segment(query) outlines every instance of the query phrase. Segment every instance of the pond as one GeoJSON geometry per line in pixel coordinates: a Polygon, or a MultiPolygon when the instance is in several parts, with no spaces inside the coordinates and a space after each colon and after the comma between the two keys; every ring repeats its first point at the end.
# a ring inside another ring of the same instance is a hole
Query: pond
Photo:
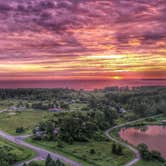
{"type": "Polygon", "coordinates": [[[136,146],[142,143],[144,143],[148,146],[149,150],[156,150],[160,152],[162,156],[166,159],[166,126],[162,126],[152,125],[151,126],[147,126],[136,128],[137,127],[122,128],[119,132],[120,137],[124,140],[128,142],[128,143],[133,145],[136,146]]]}

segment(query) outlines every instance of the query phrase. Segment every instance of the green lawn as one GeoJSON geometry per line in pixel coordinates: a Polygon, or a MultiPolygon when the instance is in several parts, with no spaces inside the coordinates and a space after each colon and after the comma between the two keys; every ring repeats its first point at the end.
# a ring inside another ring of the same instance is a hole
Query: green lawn
{"type": "Polygon", "coordinates": [[[17,135],[15,131],[17,127],[24,127],[25,129],[25,133],[21,133],[24,134],[31,133],[31,132],[35,125],[36,125],[41,121],[45,119],[49,119],[47,118],[53,114],[54,113],[49,113],[45,111],[23,111],[25,112],[17,113],[19,112],[15,112],[9,113],[11,112],[0,113],[0,129],[8,133],[13,135],[17,135]]]}
{"type": "Polygon", "coordinates": [[[86,166],[110,166],[121,166],[128,162],[129,161],[134,157],[132,153],[128,149],[124,148],[123,151],[124,155],[119,156],[112,154],[111,150],[112,144],[113,143],[109,141],[97,142],[92,142],[94,141],[87,143],[75,143],[71,145],[64,143],[63,148],[58,148],[56,142],[38,141],[33,141],[33,140],[29,138],[27,141],[30,143],[31,143],[49,150],[54,152],[58,152],[58,153],[66,156],[70,158],[80,162],[86,166]],[[91,148],[95,150],[95,153],[93,154],[90,153],[91,148]]]}
{"type": "Polygon", "coordinates": [[[142,160],[140,161],[136,164],[133,166],[164,166],[164,163],[163,163],[156,161],[146,161],[142,160]]]}
{"type": "Polygon", "coordinates": [[[77,111],[81,111],[81,109],[87,106],[87,104],[81,103],[72,103],[74,104],[70,104],[70,110],[77,111]]]}
{"type": "Polygon", "coordinates": [[[39,161],[32,161],[32,162],[35,166],[37,163],[37,166],[45,166],[45,161],[43,160],[39,161]]]}
{"type": "Polygon", "coordinates": [[[10,149],[10,153],[15,155],[16,162],[18,162],[30,159],[36,156],[36,153],[32,151],[29,149],[19,146],[4,139],[0,137],[0,147],[5,147],[6,150],[7,148],[10,149]]]}

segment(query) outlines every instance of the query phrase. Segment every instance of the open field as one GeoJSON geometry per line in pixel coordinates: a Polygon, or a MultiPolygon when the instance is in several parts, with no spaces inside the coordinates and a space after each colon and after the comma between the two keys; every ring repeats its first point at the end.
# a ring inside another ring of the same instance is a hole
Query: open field
{"type": "Polygon", "coordinates": [[[36,153],[35,155],[35,152],[34,152],[29,149],[19,146],[4,139],[0,137],[0,148],[6,147],[5,148],[5,149],[9,149],[10,150],[10,154],[16,155],[15,156],[15,161],[18,162],[25,160],[31,159],[31,158],[35,157],[36,153]]]}
{"type": "Polygon", "coordinates": [[[5,112],[0,114],[0,129],[8,133],[13,135],[17,135],[16,130],[17,127],[23,127],[25,130],[25,132],[21,134],[28,134],[32,132],[32,130],[36,124],[38,124],[41,120],[45,120],[53,114],[54,113],[50,113],[43,111],[26,111],[22,112],[19,113],[17,112],[12,112],[12,115],[11,112],[5,112]]]}
{"type": "Polygon", "coordinates": [[[119,156],[112,154],[111,150],[112,144],[112,142],[108,141],[97,142],[79,143],[75,143],[71,145],[64,143],[62,148],[57,147],[57,143],[56,142],[40,141],[33,141],[33,140],[29,138],[27,141],[33,144],[44,148],[54,152],[57,152],[68,157],[77,161],[79,161],[86,166],[92,166],[90,165],[97,166],[110,166],[110,162],[112,166],[121,166],[128,162],[128,161],[132,160],[133,156],[132,152],[125,148],[123,150],[124,155],[119,156]],[[95,153],[93,154],[90,153],[91,149],[94,149],[95,153]]]}

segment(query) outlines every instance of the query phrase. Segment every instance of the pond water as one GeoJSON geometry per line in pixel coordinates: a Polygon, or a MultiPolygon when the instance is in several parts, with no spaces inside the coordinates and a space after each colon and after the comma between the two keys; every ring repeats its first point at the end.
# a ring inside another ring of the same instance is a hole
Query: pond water
{"type": "Polygon", "coordinates": [[[162,156],[166,159],[166,126],[158,126],[154,125],[152,126],[146,126],[137,128],[133,127],[127,128],[122,128],[119,133],[120,137],[124,140],[128,142],[128,143],[133,145],[136,146],[142,143],[144,143],[148,146],[149,150],[156,150],[160,152],[162,156]]]}

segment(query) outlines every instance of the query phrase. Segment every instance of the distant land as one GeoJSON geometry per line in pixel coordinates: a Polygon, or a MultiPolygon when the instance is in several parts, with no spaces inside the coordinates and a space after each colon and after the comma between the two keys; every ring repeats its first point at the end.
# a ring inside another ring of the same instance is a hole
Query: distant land
{"type": "Polygon", "coordinates": [[[90,90],[97,89],[101,89],[105,87],[110,87],[114,86],[121,87],[125,87],[127,86],[131,88],[131,87],[148,86],[166,86],[166,79],[141,79],[137,80],[133,79],[129,80],[123,79],[125,80],[42,80],[38,80],[18,81],[0,81],[0,88],[9,88],[13,89],[20,88],[66,88],[80,90],[78,89],[90,90]]]}

